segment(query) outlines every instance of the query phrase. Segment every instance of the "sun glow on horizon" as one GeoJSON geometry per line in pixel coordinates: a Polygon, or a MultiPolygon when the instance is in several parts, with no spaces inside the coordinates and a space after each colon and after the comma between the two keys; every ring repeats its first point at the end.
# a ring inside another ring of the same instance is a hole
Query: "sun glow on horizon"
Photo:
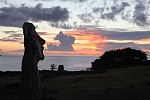
{"type": "Polygon", "coordinates": [[[75,43],[73,44],[74,50],[79,52],[85,55],[93,55],[102,54],[104,47],[105,49],[105,44],[104,40],[106,40],[106,38],[101,36],[100,34],[97,34],[93,32],[81,30],[76,30],[78,31],[75,31],[67,33],[68,34],[69,34],[76,37],[75,43]]]}

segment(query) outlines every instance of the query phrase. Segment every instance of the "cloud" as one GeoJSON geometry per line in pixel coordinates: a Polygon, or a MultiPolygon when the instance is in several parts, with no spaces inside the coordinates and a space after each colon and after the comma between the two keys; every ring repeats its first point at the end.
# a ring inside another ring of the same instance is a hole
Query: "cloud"
{"type": "Polygon", "coordinates": [[[115,40],[138,40],[143,39],[149,37],[150,37],[150,31],[131,31],[127,32],[115,31],[101,30],[103,29],[96,31],[98,33],[96,34],[103,33],[99,35],[101,35],[108,38],[108,39],[115,40]]]}
{"type": "Polygon", "coordinates": [[[149,25],[149,18],[148,20],[149,13],[148,15],[149,9],[148,10],[144,2],[145,1],[137,1],[137,5],[136,3],[133,17],[133,23],[134,23],[139,26],[145,26],[149,25]]]}
{"type": "Polygon", "coordinates": [[[1,39],[0,40],[0,41],[11,42],[17,42],[22,43],[23,39],[23,34],[20,33],[20,31],[4,31],[4,33],[10,35],[1,39]]]}
{"type": "Polygon", "coordinates": [[[101,6],[95,7],[92,8],[92,13],[95,14],[95,16],[94,14],[96,20],[98,20],[103,19],[101,20],[117,21],[121,18],[121,19],[130,22],[128,23],[133,23],[133,24],[141,27],[148,26],[149,26],[150,19],[149,15],[150,15],[149,9],[150,10],[149,2],[150,2],[149,0],[135,0],[131,2],[132,1],[126,1],[128,2],[114,0],[114,3],[110,3],[104,2],[105,3],[101,6]]]}
{"type": "Polygon", "coordinates": [[[56,40],[57,40],[61,43],[57,46],[58,45],[49,44],[47,45],[48,49],[48,50],[53,51],[74,51],[74,48],[72,46],[73,43],[74,45],[75,37],[71,36],[68,36],[64,34],[64,33],[60,31],[58,35],[53,39],[56,40]]]}
{"type": "Polygon", "coordinates": [[[33,0],[35,1],[39,1],[37,2],[42,1],[44,2],[45,1],[58,1],[65,2],[69,2],[80,3],[87,2],[87,0],[33,0]]]}
{"type": "Polygon", "coordinates": [[[92,7],[92,12],[98,14],[96,13],[100,13],[104,12],[104,9],[106,8],[102,7],[94,7],[93,9],[92,7]]]}
{"type": "Polygon", "coordinates": [[[2,31],[6,34],[14,34],[18,31],[2,31]]]}
{"type": "Polygon", "coordinates": [[[24,49],[19,49],[21,50],[13,50],[9,52],[16,52],[23,53],[24,51],[24,49]]]}
{"type": "Polygon", "coordinates": [[[72,29],[74,27],[70,24],[62,23],[56,22],[55,24],[54,22],[49,24],[53,27],[66,29],[72,29]]]}
{"type": "Polygon", "coordinates": [[[113,3],[115,4],[110,7],[106,9],[108,10],[105,12],[104,12],[106,8],[105,9],[105,5],[103,8],[93,8],[93,12],[97,12],[100,11],[101,13],[101,17],[102,19],[116,21],[117,20],[116,16],[122,13],[124,13],[125,9],[126,8],[130,6],[131,5],[127,2],[122,2],[121,4],[115,3],[113,3]]]}
{"type": "MultiPolygon", "coordinates": [[[[93,29],[93,33],[94,32],[97,34],[98,34],[103,37],[106,37],[106,40],[104,40],[105,44],[106,45],[102,48],[104,49],[99,51],[103,52],[102,51],[104,52],[110,50],[121,48],[130,47],[135,49],[142,50],[146,52],[148,53],[146,54],[150,54],[150,47],[149,49],[150,44],[149,39],[150,35],[150,31],[129,31],[131,32],[127,31],[129,32],[123,31],[113,31],[98,29],[100,30],[95,30],[95,32],[93,29]]],[[[97,43],[97,48],[101,48],[102,47],[100,42],[98,45],[97,43]]]]}
{"type": "Polygon", "coordinates": [[[124,12],[125,8],[130,6],[131,5],[127,2],[123,2],[120,4],[114,4],[114,5],[110,7],[110,12],[102,13],[101,16],[102,19],[112,20],[113,21],[117,20],[116,17],[118,15],[124,12]]]}
{"type": "Polygon", "coordinates": [[[106,20],[108,20],[117,21],[117,20],[116,16],[122,13],[124,13],[125,9],[131,5],[127,2],[121,2],[120,4],[116,2],[114,2],[114,4],[108,7],[106,7],[106,0],[103,5],[103,7],[96,7],[92,8],[92,12],[99,15],[100,13],[100,18],[106,20]]]}
{"type": "Polygon", "coordinates": [[[6,0],[0,0],[0,3],[11,6],[13,6],[15,5],[11,3],[6,0]]]}
{"type": "Polygon", "coordinates": [[[0,2],[4,4],[8,4],[8,1],[6,0],[0,0],[0,2]]]}
{"type": "MultiPolygon", "coordinates": [[[[23,42],[23,36],[24,38],[22,31],[23,30],[18,30],[20,31],[3,31],[4,33],[8,35],[8,36],[0,39],[0,41],[11,42],[18,42],[22,44],[23,42]]],[[[50,35],[46,32],[36,32],[41,36],[45,36],[50,35]]]]}
{"type": "Polygon", "coordinates": [[[69,17],[69,11],[65,8],[63,8],[59,6],[54,7],[50,8],[43,8],[41,3],[38,4],[34,7],[29,7],[25,5],[21,5],[20,7],[4,7],[0,8],[0,13],[1,11],[0,17],[1,21],[0,19],[0,25],[3,26],[20,27],[21,27],[24,22],[29,21],[37,22],[44,21],[53,21],[51,22],[67,21],[69,17]]]}
{"type": "Polygon", "coordinates": [[[122,48],[130,47],[136,49],[140,49],[138,44],[132,43],[134,42],[123,43],[119,43],[111,42],[107,42],[105,47],[105,51],[117,49],[122,48]]]}
{"type": "Polygon", "coordinates": [[[77,15],[79,19],[80,19],[85,23],[91,23],[92,21],[93,19],[94,21],[94,18],[92,14],[90,13],[82,13],[84,14],[77,15]]]}

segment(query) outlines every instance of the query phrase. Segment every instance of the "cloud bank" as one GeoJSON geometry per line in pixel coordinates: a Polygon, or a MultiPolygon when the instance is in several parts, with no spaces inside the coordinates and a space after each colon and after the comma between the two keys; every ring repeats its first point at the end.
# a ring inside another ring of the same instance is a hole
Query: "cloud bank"
{"type": "Polygon", "coordinates": [[[23,34],[20,33],[20,31],[4,31],[4,33],[10,35],[6,37],[0,39],[0,41],[9,42],[17,42],[22,43],[23,41],[23,34]]]}
{"type": "MultiPolygon", "coordinates": [[[[100,30],[100,33],[101,32],[104,34],[100,34],[105,37],[106,37],[111,40],[138,40],[146,38],[149,38],[150,36],[150,31],[134,31],[126,32],[112,31],[104,30],[100,30]]],[[[99,32],[99,31],[97,31],[98,34],[99,32]]]]}
{"type": "Polygon", "coordinates": [[[3,26],[20,27],[21,27],[24,22],[29,21],[37,22],[44,21],[58,22],[60,21],[64,22],[62,21],[67,21],[69,17],[69,11],[65,8],[63,8],[59,6],[48,8],[43,8],[41,3],[38,4],[34,7],[29,7],[25,5],[21,5],[20,7],[14,7],[12,6],[8,7],[4,7],[0,8],[0,25],[3,26]]]}
{"type": "Polygon", "coordinates": [[[149,18],[150,12],[149,13],[150,7],[150,1],[148,0],[132,0],[134,1],[116,0],[112,1],[104,0],[104,1],[100,3],[103,5],[97,6],[93,6],[92,5],[93,1],[90,6],[92,6],[91,9],[91,12],[89,11],[85,13],[85,12],[81,14],[77,15],[79,19],[86,23],[97,22],[95,21],[104,20],[113,21],[124,20],[128,22],[141,27],[148,26],[149,26],[150,20],[150,16],[149,18]]]}

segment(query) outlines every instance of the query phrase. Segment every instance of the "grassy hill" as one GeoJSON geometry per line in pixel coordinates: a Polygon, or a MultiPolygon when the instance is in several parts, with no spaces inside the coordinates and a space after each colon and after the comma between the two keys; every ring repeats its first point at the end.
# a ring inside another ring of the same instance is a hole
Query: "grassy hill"
{"type": "Polygon", "coordinates": [[[96,73],[94,75],[94,73],[74,75],[68,75],[55,77],[48,79],[44,80],[42,83],[42,85],[48,88],[62,92],[67,92],[83,90],[98,90],[112,88],[120,88],[131,87],[145,85],[150,84],[150,66],[134,66],[136,67],[121,68],[108,70],[106,73],[100,73],[102,74],[96,73]]]}
{"type": "MultiPolygon", "coordinates": [[[[73,74],[57,75],[53,75],[49,72],[45,73],[41,73],[41,83],[43,87],[43,94],[54,98],[57,100],[93,100],[98,100],[102,97],[102,100],[149,100],[144,98],[150,98],[149,93],[150,95],[150,66],[136,66],[134,67],[121,68],[115,69],[111,69],[109,70],[105,73],[87,73],[73,74]],[[124,99],[120,99],[118,98],[123,98],[121,97],[125,97],[124,99]],[[46,76],[48,76],[46,78],[42,78],[46,76]],[[56,77],[49,77],[51,76],[55,76],[56,77]],[[130,97],[131,99],[128,98],[130,97]],[[113,99],[110,98],[115,98],[113,99]]],[[[13,97],[17,97],[19,89],[20,78],[20,74],[16,74],[14,75],[2,75],[4,76],[0,78],[0,91],[1,89],[0,96],[1,100],[8,100],[13,97]],[[14,94],[8,97],[7,95],[12,94],[10,93],[14,93],[14,94]],[[1,94],[6,94],[4,95],[1,94]]],[[[13,99],[16,100],[18,99],[13,99]]]]}

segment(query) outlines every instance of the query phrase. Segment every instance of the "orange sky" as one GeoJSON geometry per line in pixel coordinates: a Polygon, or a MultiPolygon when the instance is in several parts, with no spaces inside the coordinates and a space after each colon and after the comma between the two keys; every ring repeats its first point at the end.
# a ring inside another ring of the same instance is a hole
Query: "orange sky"
{"type": "MultiPolygon", "coordinates": [[[[115,47],[115,45],[109,44],[109,42],[114,43],[133,43],[136,45],[143,45],[138,47],[149,54],[150,51],[148,45],[149,43],[150,45],[150,38],[145,38],[138,40],[112,40],[109,38],[102,36],[100,32],[99,34],[91,30],[75,30],[73,31],[63,31],[63,35],[64,34],[67,36],[71,36],[75,37],[74,45],[73,43],[72,46],[74,50],[75,51],[52,51],[48,50],[47,45],[52,44],[57,45],[57,47],[60,43],[59,41],[54,39],[54,38],[59,34],[54,31],[55,32],[44,32],[40,34],[39,35],[46,40],[46,44],[44,45],[45,49],[44,52],[46,56],[60,56],[71,55],[75,56],[82,55],[88,55],[86,56],[92,55],[90,56],[94,55],[99,56],[103,54],[106,50],[109,50],[112,48],[108,49],[108,48],[112,46],[112,47],[114,46],[112,49],[123,48],[128,46],[132,46],[132,44],[130,45],[124,45],[121,47],[115,47]]],[[[24,48],[23,45],[23,35],[22,35],[21,39],[17,41],[13,40],[14,39],[18,37],[11,37],[10,41],[9,39],[4,41],[5,40],[0,40],[0,50],[2,54],[18,55],[22,55],[23,53],[24,48]]],[[[18,34],[22,34],[21,32],[18,34]]],[[[7,35],[6,37],[8,37],[7,35]]]]}
{"type": "MultiPolygon", "coordinates": [[[[59,45],[60,44],[58,40],[54,40],[54,38],[57,34],[58,33],[54,34],[48,33],[40,34],[40,36],[46,40],[46,44],[44,45],[45,49],[45,51],[44,51],[46,55],[98,55],[102,54],[102,51],[105,46],[105,42],[103,40],[107,38],[103,38],[99,35],[94,34],[96,33],[90,32],[89,32],[78,30],[79,31],[74,31],[64,32],[64,34],[68,35],[73,36],[75,37],[75,41],[72,45],[74,49],[74,51],[48,51],[47,48],[47,44],[52,44],[50,43],[57,45],[59,45]],[[96,45],[101,44],[101,48],[96,47],[98,46],[96,45]]],[[[5,52],[9,54],[16,55],[21,55],[24,53],[19,51],[18,50],[20,50],[24,51],[22,50],[24,49],[23,44],[20,43],[16,41],[1,41],[0,46],[3,52],[5,52]],[[17,50],[18,51],[15,51],[13,50],[17,50]]],[[[23,41],[23,36],[22,38],[22,43],[23,41]]]]}
{"type": "MultiPolygon", "coordinates": [[[[64,32],[65,33],[69,36],[70,35],[75,37],[75,41],[73,45],[72,45],[74,49],[74,51],[69,51],[71,52],[65,51],[67,52],[63,51],[47,51],[46,49],[46,52],[49,52],[47,53],[53,55],[53,53],[59,55],[59,54],[62,55],[67,55],[65,54],[69,55],[67,54],[72,55],[99,55],[103,53],[101,50],[103,50],[103,49],[105,46],[105,42],[103,40],[107,38],[103,38],[99,35],[96,35],[96,34],[92,32],[88,32],[81,30],[76,30],[78,31],[64,32]],[[96,47],[98,46],[96,45],[101,44],[101,48],[96,47]]],[[[59,41],[51,41],[46,43],[49,43],[47,44],[51,43],[56,44],[58,45],[59,43],[59,41]]]]}

